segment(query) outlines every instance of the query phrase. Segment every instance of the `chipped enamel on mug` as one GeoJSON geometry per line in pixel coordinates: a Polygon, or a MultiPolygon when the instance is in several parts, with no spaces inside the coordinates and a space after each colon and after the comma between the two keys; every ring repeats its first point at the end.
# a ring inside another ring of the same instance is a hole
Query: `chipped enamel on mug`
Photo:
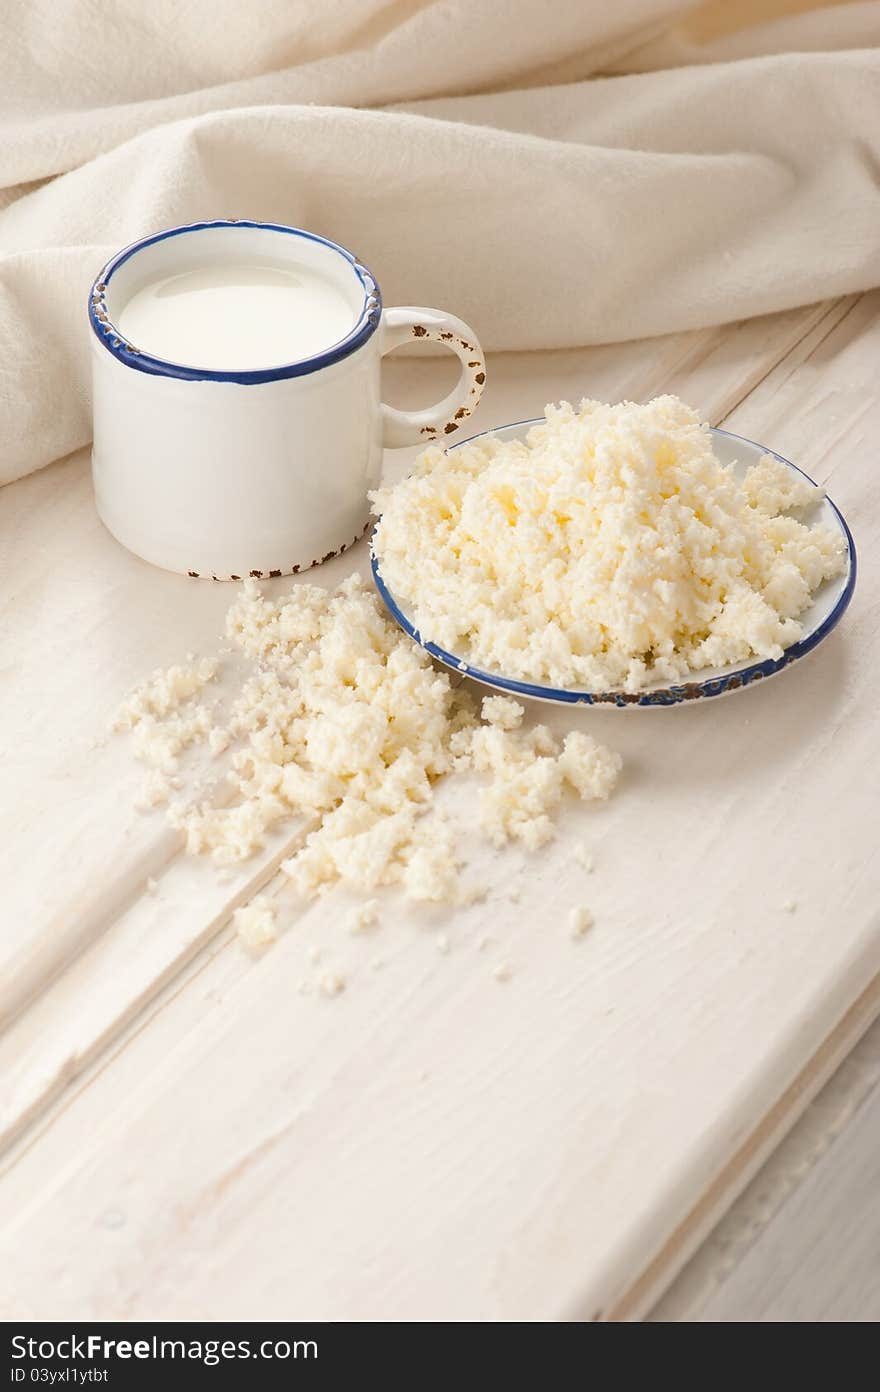
{"type": "Polygon", "coordinates": [[[383,448],[424,444],[453,436],[477,405],[485,382],[485,360],[473,331],[455,316],[426,307],[383,308],[379,287],[370,273],[347,249],[314,234],[281,225],[226,219],[177,227],[140,240],[113,256],[96,279],[89,298],[93,373],[93,476],[98,513],[111,533],[132,552],[157,566],[196,577],[230,580],[297,573],[344,551],[361,537],[369,521],[368,492],[380,483],[383,448]],[[350,302],[354,323],[345,337],[312,356],[267,368],[208,370],[152,356],[121,336],[115,322],[135,293],[164,277],[201,268],[248,263],[282,265],[329,280],[350,302]],[[380,402],[380,362],[384,354],[412,339],[428,339],[452,350],[462,362],[457,386],[434,407],[404,412],[380,402]]]}

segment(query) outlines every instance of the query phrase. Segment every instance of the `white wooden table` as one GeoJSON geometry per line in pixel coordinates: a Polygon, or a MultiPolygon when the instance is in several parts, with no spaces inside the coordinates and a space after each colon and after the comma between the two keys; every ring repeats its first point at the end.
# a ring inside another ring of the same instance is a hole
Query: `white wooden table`
{"type": "MultiPolygon", "coordinates": [[[[106,718],[128,686],[190,650],[212,651],[233,591],[155,571],[118,548],[94,517],[86,455],[75,456],[0,492],[2,671],[0,1034],[0,1313],[7,1318],[700,1319],[877,1318],[877,1217],[869,1209],[880,1133],[880,1035],[866,1032],[880,1005],[876,800],[869,771],[878,752],[878,472],[880,299],[867,295],[735,326],[603,349],[495,358],[475,429],[538,414],[547,399],[679,393],[715,423],[773,446],[827,485],[854,529],[862,566],[854,604],[838,632],[800,668],[733,699],[665,712],[553,714],[559,729],[574,721],[622,751],[626,776],[608,807],[567,811],[557,841],[536,856],[479,854],[489,898],[465,911],[416,910],[388,896],[377,933],[365,942],[346,933],[337,897],[303,911],[274,872],[286,848],[283,834],[228,883],[183,854],[160,818],[132,810],[140,775],[123,740],[105,739],[106,718]],[[228,925],[233,908],[261,885],[277,898],[284,936],[257,962],[241,951],[228,925]],[[314,947],[351,978],[345,995],[333,1001],[296,992],[314,947]],[[590,905],[597,926],[578,944],[563,931],[568,907],[590,905]],[[597,867],[588,877],[571,852],[586,838],[597,867]],[[503,985],[492,974],[502,959],[514,972],[503,985]],[[449,955],[436,952],[436,929],[450,937],[449,955]]],[[[428,399],[444,364],[418,359],[391,366],[397,396],[428,399]]],[[[308,577],[329,584],[366,560],[363,546],[308,577]]]]}

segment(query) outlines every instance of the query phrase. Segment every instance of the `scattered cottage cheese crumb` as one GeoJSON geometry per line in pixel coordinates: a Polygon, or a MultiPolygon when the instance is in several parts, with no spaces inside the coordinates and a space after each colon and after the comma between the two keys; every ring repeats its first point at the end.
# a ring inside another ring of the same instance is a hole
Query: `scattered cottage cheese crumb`
{"type": "Polygon", "coordinates": [[[382,970],[386,964],[384,959],[380,957],[372,958],[369,964],[371,971],[377,971],[382,970]]]}
{"type": "Polygon", "coordinates": [[[447,955],[450,950],[450,940],[446,934],[438,934],[435,943],[437,951],[443,955],[447,955]]]}
{"type": "Polygon", "coordinates": [[[215,727],[209,732],[208,739],[208,743],[212,754],[217,755],[223,752],[229,747],[230,741],[230,737],[228,731],[219,727],[215,727]]]}
{"type": "Polygon", "coordinates": [[[577,863],[588,873],[592,873],[594,869],[594,859],[585,842],[578,842],[574,849],[574,857],[577,863]]]}
{"type": "Polygon", "coordinates": [[[378,921],[378,900],[371,899],[356,907],[351,914],[349,921],[349,928],[352,933],[358,933],[363,932],[376,925],[378,921]]]}
{"type": "Polygon", "coordinates": [[[431,445],[404,481],[370,495],[377,522],[373,544],[385,583],[403,604],[421,636],[491,672],[559,687],[636,693],[653,682],[680,681],[698,669],[779,656],[804,632],[798,618],[821,581],[842,573],[846,546],[839,533],[785,516],[822,496],[769,454],[745,472],[744,481],[714,456],[710,432],[691,408],[668,394],[645,405],[583,401],[578,412],[567,403],[546,407],[546,418],[519,441],[485,435],[448,452],[431,445]]]}
{"type": "Polygon", "coordinates": [[[112,728],[116,730],[131,729],[146,719],[164,717],[175,711],[203,688],[216,675],[216,664],[207,658],[194,663],[190,654],[190,666],[173,666],[165,670],[157,669],[146,683],[134,690],[129,697],[119,708],[112,722],[112,728]]]}
{"type": "Polygon", "coordinates": [[[206,706],[191,702],[179,712],[164,716],[145,715],[132,727],[132,747],[135,757],[152,767],[157,772],[169,777],[176,773],[179,767],[179,756],[184,749],[208,736],[212,723],[211,713],[206,706]]]}
{"type": "Polygon", "coordinates": [[[451,838],[441,836],[433,845],[414,838],[411,850],[408,850],[401,879],[406,894],[414,900],[440,902],[455,900],[457,893],[458,872],[460,864],[452,849],[451,838]]]}
{"type": "Polygon", "coordinates": [[[562,746],[547,727],[539,725],[525,731],[505,732],[494,726],[480,726],[470,736],[469,757],[475,770],[495,775],[480,796],[480,818],[483,829],[497,847],[512,839],[521,841],[527,849],[536,850],[554,835],[551,813],[559,806],[567,787],[584,799],[606,799],[615,785],[621,766],[620,756],[599,745],[586,733],[573,732],[565,736],[562,746]]]}
{"type": "Polygon", "coordinates": [[[321,949],[315,945],[311,945],[308,950],[308,956],[311,964],[316,965],[321,961],[322,955],[321,949]]]}
{"type": "Polygon", "coordinates": [[[151,769],[143,778],[139,794],[135,805],[138,810],[146,810],[157,806],[167,801],[173,789],[173,785],[169,776],[158,769],[151,769]]]}
{"type": "Polygon", "coordinates": [[[791,913],[795,912],[797,908],[797,901],[793,898],[789,898],[784,901],[783,907],[786,912],[791,913]]]}
{"type": "Polygon", "coordinates": [[[142,797],[148,806],[167,799],[168,792],[159,783],[157,774],[172,775],[178,770],[180,753],[191,744],[206,737],[212,726],[212,718],[209,709],[194,699],[202,689],[216,675],[216,664],[207,658],[193,664],[155,671],[149,681],[134,691],[118,708],[111,723],[112,730],[131,732],[134,756],[150,765],[157,775],[153,782],[149,774],[142,797]]]}
{"type": "Polygon", "coordinates": [[[571,910],[568,915],[568,924],[570,935],[574,938],[583,937],[593,925],[594,919],[590,911],[585,907],[581,906],[571,910]]]}
{"type": "Polygon", "coordinates": [[[533,850],[554,835],[553,819],[565,795],[606,799],[616,780],[622,761],[585,734],[575,731],[560,741],[546,726],[521,727],[522,707],[507,697],[485,698],[485,720],[480,719],[480,697],[451,681],[388,617],[371,588],[354,574],[332,592],[302,582],[280,597],[264,596],[255,580],[247,581],[227,615],[226,631],[251,666],[222,730],[214,727],[210,710],[192,703],[192,694],[215,674],[210,662],[157,675],[125,705],[119,723],[132,730],[137,752],[163,778],[174,777],[179,751],[191,741],[241,741],[227,762],[231,798],[179,800],[168,808],[169,824],[184,831],[188,852],[209,855],[219,866],[237,863],[259,850],[279,823],[297,819],[304,832],[299,849],[280,866],[302,897],[314,898],[339,883],[364,895],[383,885],[397,885],[413,900],[456,903],[469,892],[460,887],[459,827],[451,828],[434,805],[434,786],[447,775],[478,774],[477,816],[485,836],[499,848],[512,839],[533,850]]]}
{"type": "Polygon", "coordinates": [[[478,951],[485,951],[491,944],[493,940],[490,936],[484,935],[478,940],[477,947],[478,951]]]}
{"type": "Polygon", "coordinates": [[[153,877],[148,877],[146,881],[146,891],[148,895],[155,896],[158,891],[158,882],[153,877]]]}
{"type": "Polygon", "coordinates": [[[266,946],[277,938],[278,932],[275,907],[266,896],[258,896],[248,904],[235,910],[233,917],[233,921],[240,940],[247,948],[254,949],[266,946]]]}
{"type": "Polygon", "coordinates": [[[489,891],[485,884],[476,884],[461,887],[454,902],[460,907],[465,908],[485,900],[489,891]]]}
{"type": "Polygon", "coordinates": [[[512,969],[508,963],[500,963],[493,970],[493,977],[497,982],[504,983],[510,980],[512,975],[512,969]]]}
{"type": "Polygon", "coordinates": [[[346,981],[345,977],[338,973],[329,972],[321,976],[319,984],[321,992],[326,996],[331,997],[337,996],[345,990],[346,985],[346,981]]]}

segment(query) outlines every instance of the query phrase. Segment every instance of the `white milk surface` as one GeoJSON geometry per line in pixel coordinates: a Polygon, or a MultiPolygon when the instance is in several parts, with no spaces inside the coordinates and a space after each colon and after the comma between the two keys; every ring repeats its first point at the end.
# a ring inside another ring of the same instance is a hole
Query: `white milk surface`
{"type": "Polygon", "coordinates": [[[253,370],[293,362],[321,352],[349,334],[357,316],[338,287],[317,274],[285,265],[225,264],[189,270],[158,279],[138,291],[117,315],[117,326],[124,339],[142,352],[187,366],[217,370],[253,370]]]}

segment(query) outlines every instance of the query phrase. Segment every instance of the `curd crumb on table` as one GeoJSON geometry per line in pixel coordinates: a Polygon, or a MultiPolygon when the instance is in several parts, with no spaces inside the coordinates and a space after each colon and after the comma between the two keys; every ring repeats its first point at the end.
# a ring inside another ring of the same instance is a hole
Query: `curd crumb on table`
{"type": "Polygon", "coordinates": [[[370,899],[356,907],[349,916],[349,928],[352,933],[361,933],[375,926],[378,922],[379,910],[378,900],[370,899]]]}
{"type": "Polygon", "coordinates": [[[178,771],[180,753],[190,745],[207,737],[212,727],[211,711],[194,699],[208,681],[214,680],[217,664],[208,658],[186,666],[178,665],[155,671],[147,682],[135,689],[116,711],[111,724],[113,731],[130,731],[134,756],[150,765],[154,773],[148,776],[142,795],[148,806],[167,799],[169,788],[161,783],[160,774],[169,777],[178,771]]]}
{"type": "Polygon", "coordinates": [[[155,671],[147,682],[135,689],[119,708],[112,723],[112,728],[118,730],[129,729],[145,720],[162,718],[175,711],[201,690],[216,674],[216,663],[210,659],[195,660],[190,653],[187,666],[177,665],[155,671]]]}
{"type": "Polygon", "coordinates": [[[168,800],[172,790],[169,778],[158,769],[152,769],[143,778],[135,804],[136,810],[148,810],[168,800]]]}
{"type": "Polygon", "coordinates": [[[208,660],[154,676],[119,709],[116,726],[131,730],[135,755],[150,766],[148,797],[158,803],[173,785],[182,749],[200,740],[219,755],[235,739],[225,772],[226,790],[178,799],[168,807],[168,823],[183,832],[188,852],[210,856],[218,867],[231,866],[258,852],[282,823],[295,821],[303,829],[295,850],[280,867],[302,899],[314,899],[339,884],[361,895],[394,884],[411,900],[463,906],[485,896],[482,888],[461,885],[462,844],[472,834],[463,821],[452,826],[435,804],[435,790],[444,780],[477,774],[473,819],[483,836],[499,849],[512,840],[533,851],[554,835],[554,821],[566,796],[603,801],[611,792],[622,764],[619,757],[579,730],[560,739],[545,725],[524,726],[524,707],[506,696],[484,697],[465,686],[453,687],[449,677],[393,623],[364,579],[353,573],[333,592],[302,582],[277,598],[263,595],[256,581],[248,580],[227,613],[226,632],[247,662],[246,676],[221,727],[195,697],[217,672],[208,660]]]}
{"type": "Polygon", "coordinates": [[[568,926],[570,935],[576,939],[584,937],[594,923],[593,915],[586,907],[580,906],[571,910],[567,917],[568,926]]]}
{"type": "Polygon", "coordinates": [[[577,863],[588,873],[592,873],[594,869],[594,860],[593,856],[585,842],[578,842],[574,849],[574,857],[577,863]]]}
{"type": "Polygon", "coordinates": [[[266,896],[259,895],[247,904],[235,910],[233,916],[233,922],[239,938],[245,947],[252,949],[264,947],[275,941],[278,935],[275,907],[266,896]]]}
{"type": "Polygon", "coordinates": [[[329,972],[322,975],[319,982],[321,993],[328,997],[334,997],[342,993],[346,987],[346,980],[344,976],[336,972],[329,972]]]}
{"type": "Polygon", "coordinates": [[[460,887],[454,901],[456,907],[467,908],[484,901],[488,897],[489,887],[485,884],[480,883],[460,887]]]}
{"type": "Polygon", "coordinates": [[[220,754],[226,750],[230,743],[230,737],[228,731],[219,727],[215,727],[209,732],[208,739],[209,747],[213,755],[220,754]]]}

